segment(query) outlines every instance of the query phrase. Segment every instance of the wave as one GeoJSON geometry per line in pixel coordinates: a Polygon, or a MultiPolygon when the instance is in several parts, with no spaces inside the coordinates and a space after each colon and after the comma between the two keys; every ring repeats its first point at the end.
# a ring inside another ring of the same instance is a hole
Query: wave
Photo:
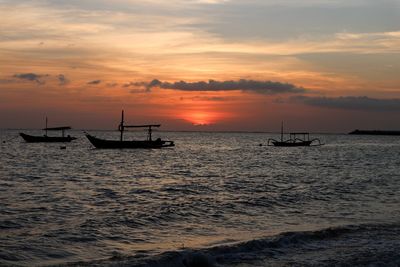
{"type": "Polygon", "coordinates": [[[64,266],[95,266],[168,267],[205,267],[238,266],[328,266],[400,266],[400,253],[397,249],[400,245],[400,223],[392,224],[373,224],[351,225],[327,228],[315,231],[309,231],[287,232],[276,235],[239,243],[194,250],[186,249],[166,252],[153,256],[144,253],[131,256],[118,254],[106,260],[102,260],[87,262],[69,263],[64,266]]]}

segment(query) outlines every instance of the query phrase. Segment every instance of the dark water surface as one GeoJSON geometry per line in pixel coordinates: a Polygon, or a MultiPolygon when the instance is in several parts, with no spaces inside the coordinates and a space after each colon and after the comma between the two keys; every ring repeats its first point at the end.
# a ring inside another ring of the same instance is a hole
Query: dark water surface
{"type": "MultiPolygon", "coordinates": [[[[65,150],[60,150],[60,144],[26,144],[19,138],[0,144],[0,265],[39,266],[56,264],[110,266],[288,266],[295,264],[306,265],[400,265],[400,185],[400,137],[371,136],[319,135],[327,145],[319,147],[299,148],[281,148],[258,146],[274,135],[250,133],[185,133],[165,132],[159,134],[176,142],[176,147],[158,150],[94,150],[80,131],[72,131],[70,135],[79,136],[77,141],[67,144],[65,150]]],[[[16,136],[17,132],[2,130],[0,134],[0,142],[16,136]]],[[[118,138],[118,132],[91,132],[99,137],[118,138]]]]}

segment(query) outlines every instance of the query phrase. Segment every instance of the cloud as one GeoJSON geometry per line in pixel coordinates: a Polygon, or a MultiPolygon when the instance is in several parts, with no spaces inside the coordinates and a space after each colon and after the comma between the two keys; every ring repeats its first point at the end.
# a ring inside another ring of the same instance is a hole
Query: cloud
{"type": "Polygon", "coordinates": [[[122,86],[127,88],[130,87],[145,87],[145,90],[132,90],[129,92],[133,93],[136,93],[141,92],[139,93],[147,92],[151,92],[151,88],[155,87],[159,87],[162,83],[159,80],[155,79],[150,82],[151,83],[145,82],[132,82],[126,83],[122,86]]]}
{"type": "Polygon", "coordinates": [[[145,86],[145,84],[135,85],[138,84],[134,82],[131,82],[123,84],[123,88],[124,86],[125,88],[133,86],[133,87],[140,86],[145,86]]]}
{"type": "Polygon", "coordinates": [[[152,87],[157,87],[161,85],[162,84],[159,80],[155,79],[150,82],[151,83],[145,82],[130,82],[123,85],[123,87],[145,87],[147,92],[150,92],[152,87]]]}
{"type": "Polygon", "coordinates": [[[93,85],[97,85],[101,83],[101,80],[92,80],[94,81],[90,81],[86,84],[93,85]]]}
{"type": "Polygon", "coordinates": [[[197,0],[193,2],[196,2],[194,3],[205,4],[220,4],[228,2],[230,0],[197,0]]]}
{"type": "Polygon", "coordinates": [[[290,98],[293,102],[301,103],[312,106],[324,107],[331,108],[348,109],[353,110],[378,111],[400,111],[400,99],[380,99],[372,98],[365,96],[352,96],[330,97],[319,97],[299,96],[295,96],[290,98]]]}
{"type": "Polygon", "coordinates": [[[24,80],[30,81],[34,81],[38,83],[39,84],[44,84],[45,82],[40,79],[43,77],[49,76],[47,74],[45,75],[41,75],[33,73],[21,73],[19,74],[15,74],[13,77],[24,80]]]}
{"type": "Polygon", "coordinates": [[[69,81],[65,76],[64,74],[60,74],[57,76],[58,82],[59,80],[59,85],[64,85],[68,83],[69,83],[69,81]]]}
{"type": "Polygon", "coordinates": [[[265,94],[269,95],[273,94],[290,93],[299,93],[307,91],[304,88],[298,87],[292,84],[270,81],[262,81],[241,79],[237,81],[230,80],[228,81],[220,81],[210,80],[207,82],[203,81],[195,82],[188,82],[182,81],[170,83],[171,82],[162,82],[154,78],[150,83],[141,82],[131,83],[126,86],[140,86],[145,87],[148,92],[154,87],[158,87],[162,89],[168,89],[184,91],[247,91],[261,94],[265,94]]]}

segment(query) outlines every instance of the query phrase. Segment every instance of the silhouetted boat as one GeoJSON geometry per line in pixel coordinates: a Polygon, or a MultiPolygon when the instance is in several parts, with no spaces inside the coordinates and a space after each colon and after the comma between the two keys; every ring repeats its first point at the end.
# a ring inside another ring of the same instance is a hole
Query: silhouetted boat
{"type": "Polygon", "coordinates": [[[72,142],[70,141],[77,139],[74,137],[69,136],[63,137],[56,137],[44,135],[45,136],[34,136],[22,133],[20,133],[20,135],[25,141],[29,143],[48,142],[72,142]]]}
{"type": "Polygon", "coordinates": [[[36,136],[30,135],[23,133],[19,133],[19,134],[26,142],[30,143],[49,142],[47,143],[54,142],[71,142],[71,141],[76,139],[75,137],[71,137],[70,135],[65,136],[65,131],[70,129],[72,128],[68,126],[58,127],[50,127],[52,128],[47,127],[47,122],[48,124],[47,116],[46,118],[46,128],[42,129],[45,131],[45,135],[41,136],[36,136]],[[47,133],[49,131],[61,131],[61,136],[48,136],[47,133]]]}
{"type": "Polygon", "coordinates": [[[273,139],[272,138],[268,139],[268,146],[290,147],[312,146],[318,146],[323,145],[319,139],[315,138],[310,140],[309,133],[307,132],[295,132],[289,133],[289,139],[285,140],[284,141],[283,123],[282,121],[281,130],[281,139],[280,141],[273,139]],[[301,136],[304,138],[299,138],[299,136],[301,136]]]}
{"type": "Polygon", "coordinates": [[[86,136],[91,143],[97,148],[106,149],[121,149],[125,148],[130,149],[147,149],[156,148],[171,147],[175,146],[174,141],[166,141],[159,138],[155,140],[152,140],[152,128],[156,127],[160,127],[162,125],[132,125],[130,126],[124,125],[124,111],[122,111],[122,115],[121,122],[118,128],[120,132],[120,140],[109,140],[101,139],[86,133],[86,136]],[[148,133],[147,140],[137,140],[127,141],[123,140],[123,133],[126,128],[148,128],[148,133]]]}

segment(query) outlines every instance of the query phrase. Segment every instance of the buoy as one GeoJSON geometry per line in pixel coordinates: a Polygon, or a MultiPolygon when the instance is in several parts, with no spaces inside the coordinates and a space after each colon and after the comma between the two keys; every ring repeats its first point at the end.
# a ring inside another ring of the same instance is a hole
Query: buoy
{"type": "Polygon", "coordinates": [[[66,146],[60,146],[60,149],[66,149],[66,146]]]}

